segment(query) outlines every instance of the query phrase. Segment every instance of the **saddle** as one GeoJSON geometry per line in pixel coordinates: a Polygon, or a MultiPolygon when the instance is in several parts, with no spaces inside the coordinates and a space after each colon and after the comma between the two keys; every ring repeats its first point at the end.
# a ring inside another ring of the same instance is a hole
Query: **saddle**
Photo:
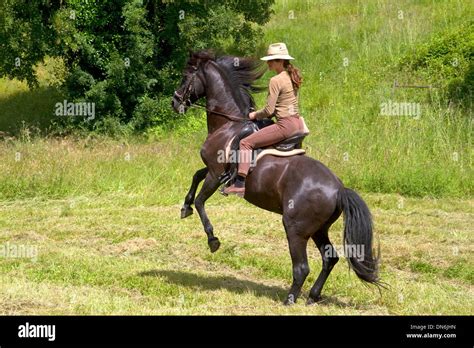
{"type": "MultiPolygon", "coordinates": [[[[263,120],[251,121],[247,121],[240,132],[234,137],[230,145],[229,150],[233,153],[238,153],[240,145],[240,141],[246,137],[274,123],[271,119],[261,119],[263,120]]],[[[252,158],[258,158],[258,155],[263,151],[267,149],[273,149],[279,152],[289,152],[295,150],[302,149],[302,142],[308,133],[300,133],[268,147],[254,149],[252,158]]],[[[237,175],[238,163],[234,162],[231,162],[228,169],[219,177],[220,184],[226,184],[224,187],[229,185],[233,182],[237,175]]],[[[274,155],[277,152],[273,151],[274,155]]],[[[291,155],[290,153],[285,155],[291,155]]]]}

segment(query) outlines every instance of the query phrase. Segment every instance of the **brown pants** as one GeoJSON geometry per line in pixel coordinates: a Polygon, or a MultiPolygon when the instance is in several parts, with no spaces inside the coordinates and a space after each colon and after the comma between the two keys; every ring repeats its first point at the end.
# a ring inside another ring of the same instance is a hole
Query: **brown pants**
{"type": "Polygon", "coordinates": [[[245,138],[240,141],[239,158],[240,159],[239,164],[238,174],[245,177],[248,173],[251,163],[252,149],[259,148],[275,144],[288,138],[298,133],[304,132],[302,120],[298,117],[291,117],[280,118],[275,124],[268,126],[245,138]]]}

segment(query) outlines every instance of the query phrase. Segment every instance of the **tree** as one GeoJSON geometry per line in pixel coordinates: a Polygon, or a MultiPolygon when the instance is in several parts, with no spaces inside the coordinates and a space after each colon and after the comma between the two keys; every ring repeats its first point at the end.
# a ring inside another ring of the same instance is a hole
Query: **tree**
{"type": "MultiPolygon", "coordinates": [[[[273,0],[175,0],[3,0],[0,6],[0,75],[26,80],[32,88],[38,84],[32,67],[47,56],[58,57],[64,60],[69,72],[65,85],[70,101],[93,102],[98,116],[95,120],[106,117],[114,117],[126,123],[134,119],[137,127],[147,127],[146,115],[142,115],[140,110],[150,110],[141,106],[142,102],[163,105],[162,98],[169,98],[179,80],[189,50],[212,48],[219,52],[241,55],[255,54],[255,47],[259,47],[262,30],[261,26],[270,19],[273,0]]],[[[167,118],[162,116],[161,122],[167,118]]]]}

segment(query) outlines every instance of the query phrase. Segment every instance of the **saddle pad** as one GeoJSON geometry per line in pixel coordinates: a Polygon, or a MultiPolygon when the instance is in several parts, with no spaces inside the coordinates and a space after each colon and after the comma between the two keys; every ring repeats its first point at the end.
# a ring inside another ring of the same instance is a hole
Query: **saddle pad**
{"type": "Polygon", "coordinates": [[[286,157],[303,154],[305,153],[305,149],[296,149],[289,151],[279,151],[275,149],[265,149],[259,153],[256,159],[257,164],[259,162],[257,161],[266,155],[273,155],[281,157],[286,157]]]}
{"type": "MultiPolygon", "coordinates": [[[[257,163],[259,159],[260,159],[266,155],[273,155],[281,157],[287,157],[295,155],[304,154],[306,150],[302,149],[296,149],[289,151],[280,151],[276,149],[272,148],[273,149],[266,149],[261,151],[258,155],[256,159],[256,163],[257,163]]],[[[229,156],[230,152],[230,146],[232,143],[235,136],[227,143],[227,145],[225,151],[225,162],[228,163],[229,156]]]]}

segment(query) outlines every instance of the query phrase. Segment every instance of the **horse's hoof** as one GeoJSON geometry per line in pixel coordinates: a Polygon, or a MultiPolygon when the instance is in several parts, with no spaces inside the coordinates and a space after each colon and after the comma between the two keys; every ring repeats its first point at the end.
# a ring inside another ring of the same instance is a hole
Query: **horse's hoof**
{"type": "Polygon", "coordinates": [[[193,214],[193,208],[189,206],[188,206],[181,208],[181,219],[183,219],[193,214]]]}
{"type": "Polygon", "coordinates": [[[284,305],[286,306],[289,306],[294,305],[296,301],[295,300],[294,295],[290,294],[289,296],[288,294],[288,298],[284,301],[284,305]]]}
{"type": "Polygon", "coordinates": [[[218,238],[215,238],[208,241],[208,244],[210,248],[211,253],[213,253],[217,251],[219,249],[220,245],[220,240],[219,242],[218,238]]]}
{"type": "Polygon", "coordinates": [[[306,305],[311,305],[316,304],[322,300],[321,296],[317,296],[316,298],[309,297],[306,303],[306,305]]]}

